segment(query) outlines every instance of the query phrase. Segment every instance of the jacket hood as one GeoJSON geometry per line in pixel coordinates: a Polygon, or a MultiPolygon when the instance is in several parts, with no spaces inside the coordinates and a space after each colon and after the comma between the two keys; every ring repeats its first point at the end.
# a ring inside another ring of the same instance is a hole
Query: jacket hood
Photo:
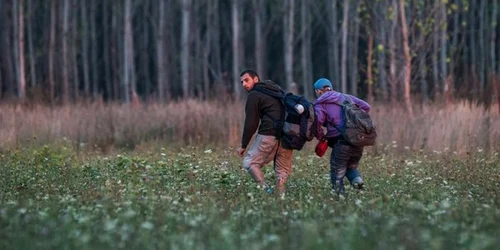
{"type": "Polygon", "coordinates": [[[342,94],[338,92],[333,91],[329,91],[323,94],[318,98],[314,101],[314,104],[329,104],[342,103],[344,100],[344,98],[342,94]]]}
{"type": "Polygon", "coordinates": [[[267,89],[274,91],[278,91],[278,93],[281,89],[281,87],[277,84],[274,82],[270,80],[264,80],[264,81],[256,83],[254,87],[256,86],[267,89]]]}

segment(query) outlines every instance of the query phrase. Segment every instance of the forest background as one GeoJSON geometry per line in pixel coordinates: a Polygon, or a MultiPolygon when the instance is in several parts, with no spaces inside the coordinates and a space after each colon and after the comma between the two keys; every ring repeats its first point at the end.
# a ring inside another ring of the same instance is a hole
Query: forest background
{"type": "Polygon", "coordinates": [[[116,146],[133,147],[145,142],[158,141],[182,144],[190,143],[238,145],[245,94],[239,81],[239,73],[244,69],[253,68],[265,79],[272,79],[286,89],[314,99],[312,84],[319,77],[330,77],[336,90],[360,96],[374,105],[374,114],[381,130],[380,142],[390,144],[399,143],[411,148],[453,149],[480,146],[487,149],[495,146],[498,139],[499,86],[500,50],[498,0],[445,0],[441,1],[409,0],[370,1],[366,0],[220,0],[144,0],[103,1],[91,0],[32,1],[26,0],[0,0],[0,101],[6,105],[1,105],[0,138],[2,144],[13,145],[28,141],[45,143],[64,138],[77,145],[89,145],[105,148],[116,146]]]}

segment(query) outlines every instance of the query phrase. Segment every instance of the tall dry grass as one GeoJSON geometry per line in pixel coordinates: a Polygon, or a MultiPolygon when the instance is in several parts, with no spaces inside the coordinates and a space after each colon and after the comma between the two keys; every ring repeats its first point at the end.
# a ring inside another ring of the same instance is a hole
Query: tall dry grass
{"type": "MultiPolygon", "coordinates": [[[[378,142],[384,144],[385,147],[397,148],[401,150],[416,149],[424,149],[440,151],[446,151],[462,153],[478,150],[500,149],[500,117],[497,112],[497,107],[491,107],[486,111],[482,105],[476,105],[466,102],[461,102],[444,107],[429,105],[415,105],[413,117],[409,117],[407,113],[402,107],[396,107],[389,105],[374,105],[372,111],[372,115],[377,123],[379,138],[378,142]]],[[[380,146],[374,150],[380,149],[380,146]]]]}
{"type": "MultiPolygon", "coordinates": [[[[144,143],[159,143],[165,146],[199,145],[226,146],[238,146],[244,119],[244,104],[236,102],[225,103],[220,101],[205,102],[191,100],[163,105],[155,104],[135,106],[95,103],[59,107],[10,105],[0,105],[0,147],[4,148],[28,144],[49,144],[61,142],[71,143],[77,148],[98,148],[105,151],[115,148],[133,148],[144,143]]],[[[464,152],[480,148],[486,150],[500,148],[500,118],[494,107],[487,111],[480,107],[463,102],[454,104],[444,108],[428,105],[416,106],[414,117],[409,117],[402,107],[396,107],[388,105],[373,105],[372,115],[378,126],[379,144],[372,149],[377,151],[389,148],[398,150],[419,149],[464,152]]]]}

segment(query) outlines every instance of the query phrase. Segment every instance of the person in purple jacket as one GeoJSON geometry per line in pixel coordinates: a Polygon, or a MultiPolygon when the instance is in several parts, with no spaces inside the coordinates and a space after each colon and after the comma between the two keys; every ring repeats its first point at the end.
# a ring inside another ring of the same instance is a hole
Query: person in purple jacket
{"type": "MultiPolygon", "coordinates": [[[[329,145],[332,149],[330,160],[330,178],[334,191],[341,195],[345,195],[344,181],[344,177],[347,177],[352,186],[357,189],[363,189],[364,182],[357,168],[363,153],[363,147],[352,146],[345,141],[338,129],[344,126],[344,122],[342,112],[342,107],[337,103],[343,103],[346,99],[346,95],[333,90],[332,82],[325,78],[320,78],[314,84],[315,92],[318,98],[314,102],[314,108],[317,119],[315,130],[316,137],[319,141],[323,140],[327,140],[329,145]],[[327,133],[324,133],[323,127],[326,127],[327,133]]],[[[366,102],[352,95],[348,95],[352,102],[356,103],[359,107],[367,112],[370,112],[370,105],[366,102]]]]}

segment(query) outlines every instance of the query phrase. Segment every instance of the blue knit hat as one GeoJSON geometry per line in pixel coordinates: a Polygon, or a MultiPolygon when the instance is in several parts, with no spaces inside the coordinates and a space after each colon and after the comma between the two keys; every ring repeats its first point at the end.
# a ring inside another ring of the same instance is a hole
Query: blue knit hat
{"type": "Polygon", "coordinates": [[[317,80],[314,84],[314,88],[317,89],[321,89],[325,87],[326,86],[331,87],[329,88],[333,89],[332,83],[327,79],[325,78],[321,78],[317,80]]]}

